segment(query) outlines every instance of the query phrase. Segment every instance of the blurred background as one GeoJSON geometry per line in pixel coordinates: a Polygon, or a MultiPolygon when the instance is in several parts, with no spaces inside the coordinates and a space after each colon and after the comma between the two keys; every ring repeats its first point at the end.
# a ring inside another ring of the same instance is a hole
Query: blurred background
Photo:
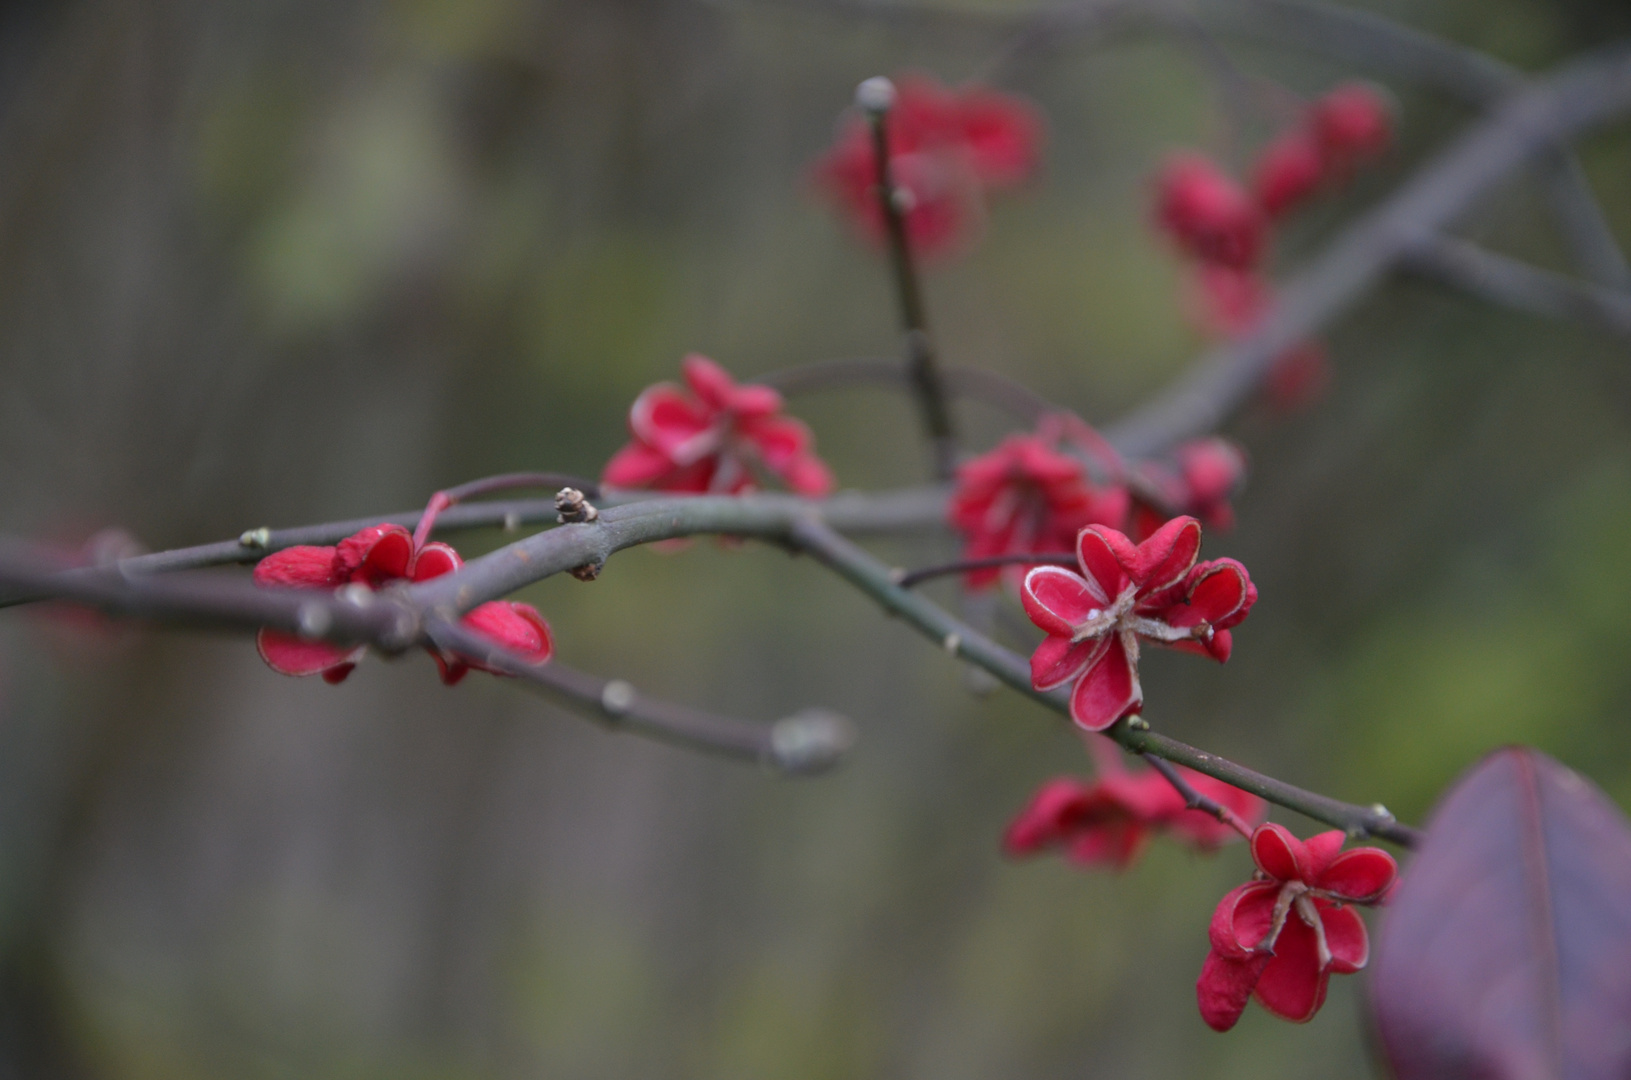
{"type": "MultiPolygon", "coordinates": [[[[840,772],[797,782],[609,733],[480,674],[447,691],[424,656],[364,664],[342,687],[273,675],[249,643],[14,610],[0,619],[0,1078],[916,1078],[1371,1077],[1358,978],[1337,979],[1317,1020],[1292,1027],[1253,1008],[1231,1036],[1210,1033],[1193,1003],[1212,905],[1251,869],[1239,845],[1207,859],[1162,843],[1121,877],[999,857],[1001,829],[1044,778],[1088,771],[1084,748],[1057,719],[1007,693],[973,697],[946,656],[807,564],[770,550],[697,544],[681,555],[629,552],[592,585],[561,576],[526,592],[553,624],[562,661],[677,699],[766,722],[816,703],[856,718],[863,741],[840,772]]],[[[20,1],[0,13],[0,528],[70,543],[117,524],[154,549],[420,505],[435,488],[501,470],[595,472],[624,439],[628,402],[697,349],[744,376],[820,358],[891,354],[897,339],[885,265],[812,195],[808,172],[862,77],[917,68],[956,83],[986,69],[1025,11],[996,4],[910,18],[885,5],[722,0],[20,1]]],[[[1329,330],[1336,375],[1328,397],[1292,418],[1250,410],[1231,426],[1255,465],[1236,531],[1207,545],[1248,563],[1263,595],[1226,669],[1169,654],[1146,659],[1147,715],[1158,728],[1287,779],[1420,821],[1441,787],[1485,750],[1510,740],[1536,744],[1631,802],[1631,356],[1624,340],[1516,314],[1401,276],[1329,330]]],[[[1040,52],[1005,81],[1045,108],[1052,134],[1041,181],[995,208],[979,249],[928,274],[928,305],[948,361],[1007,373],[1101,422],[1172,378],[1205,344],[1183,318],[1182,267],[1148,227],[1148,176],[1170,148],[1195,145],[1239,166],[1274,127],[1231,120],[1207,43],[1146,35],[1040,52]]],[[[1535,71],[1631,28],[1619,0],[1387,0],[1373,9],[1535,71]]],[[[794,402],[847,487],[917,483],[927,468],[908,403],[879,389],[820,393],[794,402]]],[[[1394,155],[1281,234],[1276,261],[1286,273],[1473,117],[1443,95],[1394,83],[1403,125],[1394,155]]],[[[1537,185],[1518,176],[1481,204],[1464,231],[1500,251],[1567,268],[1537,185]]],[[[1631,245],[1631,125],[1583,143],[1581,156],[1622,243],[1631,245]]],[[[1231,62],[1310,97],[1359,72],[1323,58],[1223,39],[1231,62]]],[[[874,545],[894,562],[929,563],[953,550],[944,542],[874,545]]],[[[981,446],[999,437],[1000,417],[971,406],[964,417],[981,446]]],[[[467,555],[501,538],[455,538],[467,555]]]]}

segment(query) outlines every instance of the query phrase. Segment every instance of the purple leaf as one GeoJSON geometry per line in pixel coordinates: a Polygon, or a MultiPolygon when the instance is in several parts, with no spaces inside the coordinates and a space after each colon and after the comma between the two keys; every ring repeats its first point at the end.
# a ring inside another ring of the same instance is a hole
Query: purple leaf
{"type": "Polygon", "coordinates": [[[1379,931],[1370,990],[1382,1042],[1399,1080],[1624,1080],[1631,1075],[1631,822],[1597,787],[1552,759],[1529,748],[1498,750],[1462,776],[1434,812],[1425,841],[1392,899],[1379,931]]]}

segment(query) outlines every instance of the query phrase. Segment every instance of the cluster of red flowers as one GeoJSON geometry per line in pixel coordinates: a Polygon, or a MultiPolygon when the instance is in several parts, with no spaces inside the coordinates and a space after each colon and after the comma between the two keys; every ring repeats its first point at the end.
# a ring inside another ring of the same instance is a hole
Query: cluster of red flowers
{"type": "MultiPolygon", "coordinates": [[[[1185,797],[1164,777],[1152,769],[1134,772],[1106,767],[1091,784],[1072,778],[1057,778],[1044,784],[1007,830],[1003,841],[1006,854],[1018,857],[1056,848],[1077,865],[1126,869],[1156,833],[1169,832],[1199,851],[1212,851],[1238,836],[1234,829],[1207,812],[1188,808],[1185,797]]],[[[1176,772],[1200,795],[1218,802],[1250,825],[1262,820],[1267,808],[1261,799],[1208,776],[1175,765],[1176,772]]]]}
{"type": "MultiPolygon", "coordinates": [[[[1220,438],[1202,438],[1177,446],[1167,458],[1143,460],[1129,467],[1100,435],[1072,414],[1056,413],[1043,417],[1034,432],[1010,435],[992,450],[960,465],[948,511],[950,523],[965,537],[964,559],[975,560],[1014,555],[1060,555],[1073,550],[1078,532],[1092,524],[1126,531],[1136,540],[1147,539],[1174,514],[1190,514],[1210,527],[1229,529],[1234,519],[1231,501],[1245,477],[1245,456],[1235,444],[1220,438]]],[[[968,573],[967,584],[973,589],[988,586],[1002,577],[1016,586],[1027,568],[1021,564],[1006,568],[979,568],[968,573]]]]}
{"type": "MultiPolygon", "coordinates": [[[[1280,135],[1264,149],[1254,168],[1249,190],[1202,155],[1187,153],[1171,158],[1157,179],[1156,222],[1199,267],[1197,320],[1205,331],[1228,338],[1246,334],[1261,319],[1272,300],[1272,291],[1262,272],[1274,222],[1320,192],[1345,182],[1360,165],[1379,156],[1391,142],[1391,110],[1379,91],[1356,82],[1336,88],[1308,109],[1304,122],[1280,135]]],[[[1320,343],[1310,341],[1297,345],[1278,358],[1265,385],[1272,401],[1292,407],[1318,395],[1328,379],[1328,363],[1320,343]]]]}
{"type": "Polygon", "coordinates": [[[604,468],[602,480],[607,487],[651,489],[683,493],[738,494],[755,489],[764,478],[774,477],[798,494],[821,497],[835,486],[830,469],[813,453],[813,437],[802,421],[782,415],[782,396],[768,386],[738,384],[723,368],[707,357],[692,353],[683,360],[682,372],[689,391],[671,383],[657,383],[641,393],[630,410],[629,426],[634,439],[614,455],[604,468]]]}
{"type": "MultiPolygon", "coordinates": [[[[455,571],[463,564],[455,549],[442,542],[423,543],[400,525],[384,524],[366,528],[333,546],[294,546],[267,556],[256,565],[252,579],[261,586],[335,590],[346,587],[361,587],[373,592],[392,582],[422,582],[455,571]]],[[[339,683],[348,676],[367,649],[306,639],[263,628],[256,639],[260,654],[268,665],[282,674],[300,676],[319,674],[329,683],[339,683]]],[[[531,605],[510,601],[494,601],[479,605],[462,618],[463,625],[538,665],[547,661],[554,651],[549,626],[531,605]]],[[[472,668],[492,671],[478,661],[430,649],[446,685],[454,685],[472,668]]]]}
{"type": "MultiPolygon", "coordinates": [[[[1044,139],[1044,127],[1038,110],[1024,99],[978,86],[950,89],[926,75],[909,75],[899,80],[884,122],[894,196],[903,214],[908,242],[916,255],[931,257],[964,249],[982,231],[988,194],[1016,187],[1036,172],[1044,139]]],[[[832,148],[812,168],[816,184],[871,242],[882,243],[887,233],[878,193],[878,162],[869,119],[853,114],[846,119],[832,148]]]]}

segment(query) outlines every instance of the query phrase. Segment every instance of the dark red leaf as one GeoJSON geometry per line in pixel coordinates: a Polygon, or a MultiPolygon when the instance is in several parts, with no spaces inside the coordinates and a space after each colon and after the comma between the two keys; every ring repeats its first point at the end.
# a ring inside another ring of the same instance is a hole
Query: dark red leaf
{"type": "Polygon", "coordinates": [[[1536,750],[1513,747],[1496,752],[1464,775],[1444,798],[1380,925],[1369,991],[1383,1044],[1400,1080],[1459,1078],[1485,1080],[1618,1080],[1631,1076],[1631,821],[1591,783],[1536,750]]]}

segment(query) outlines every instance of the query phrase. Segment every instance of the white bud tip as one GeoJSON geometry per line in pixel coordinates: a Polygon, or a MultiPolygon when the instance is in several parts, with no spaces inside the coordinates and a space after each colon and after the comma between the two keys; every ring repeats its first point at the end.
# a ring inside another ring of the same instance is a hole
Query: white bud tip
{"type": "Polygon", "coordinates": [[[771,728],[769,761],[782,773],[797,775],[807,775],[822,772],[834,766],[855,743],[857,735],[855,727],[847,718],[827,710],[811,708],[776,722],[771,728]]]}
{"type": "Polygon", "coordinates": [[[615,679],[606,683],[601,692],[601,706],[604,711],[613,716],[624,716],[632,707],[638,693],[631,684],[623,680],[615,679]]]}
{"type": "Polygon", "coordinates": [[[878,76],[864,80],[857,88],[855,99],[859,108],[870,113],[879,113],[886,112],[895,105],[896,91],[894,84],[886,77],[878,76]]]}

